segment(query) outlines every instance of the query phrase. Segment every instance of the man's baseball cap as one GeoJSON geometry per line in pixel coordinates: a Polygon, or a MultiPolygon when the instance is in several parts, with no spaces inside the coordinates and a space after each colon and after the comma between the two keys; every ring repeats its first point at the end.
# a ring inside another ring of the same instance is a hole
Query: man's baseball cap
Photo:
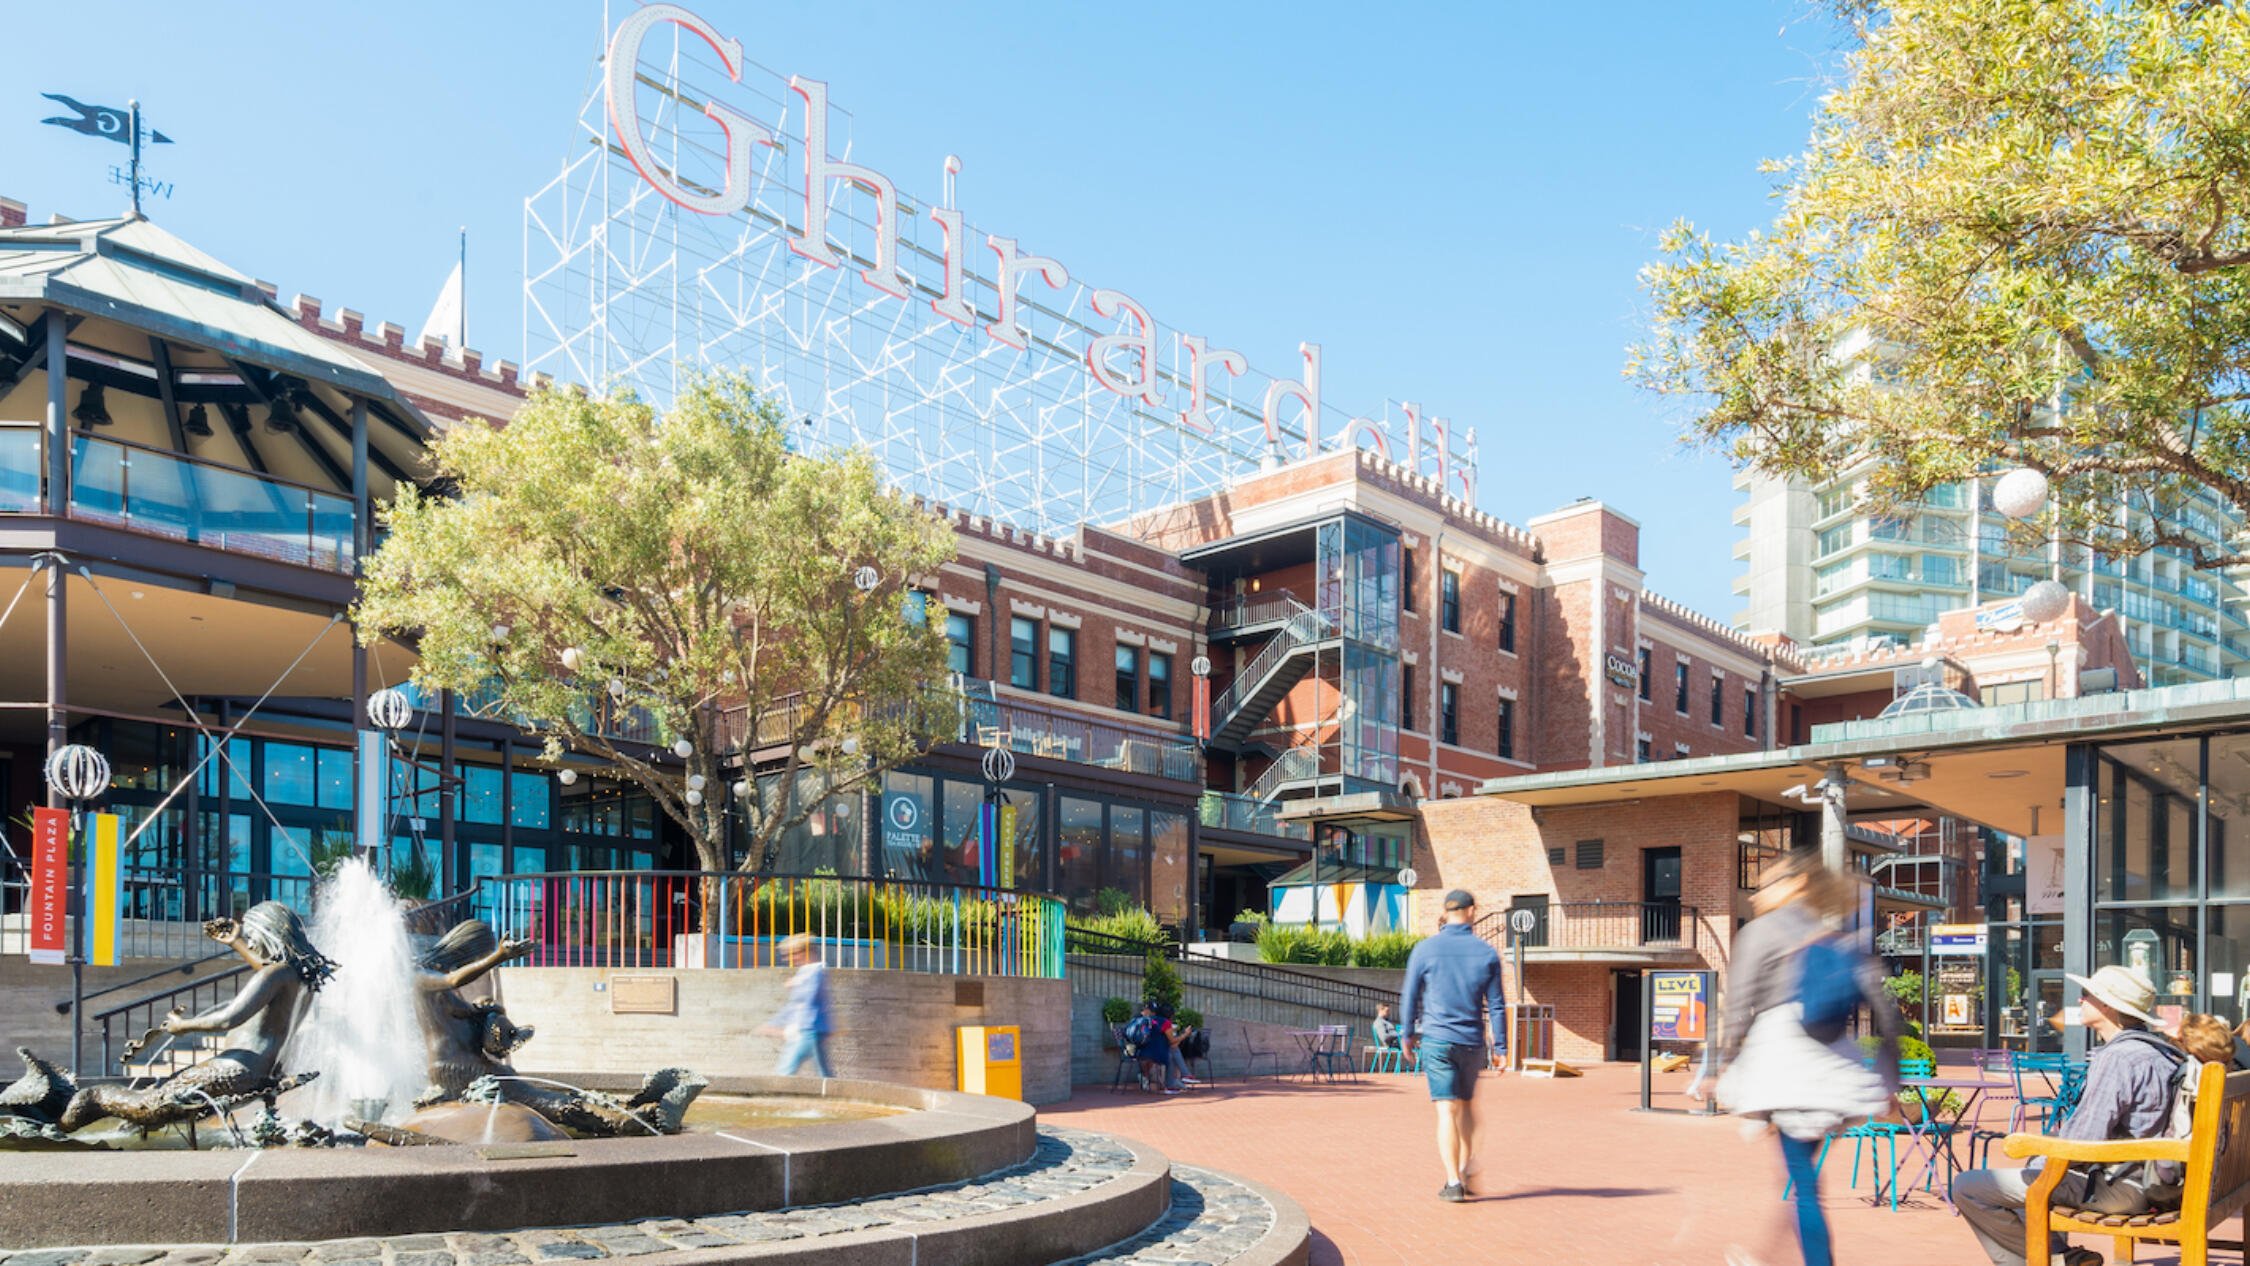
{"type": "Polygon", "coordinates": [[[1474,907],[1477,903],[1473,895],[1466,890],[1456,889],[1448,892],[1443,901],[1443,910],[1454,911],[1474,907]]]}

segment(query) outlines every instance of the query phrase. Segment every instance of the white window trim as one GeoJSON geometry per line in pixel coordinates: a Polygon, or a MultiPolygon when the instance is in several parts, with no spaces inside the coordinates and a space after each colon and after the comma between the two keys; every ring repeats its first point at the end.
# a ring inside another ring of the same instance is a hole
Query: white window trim
{"type": "Polygon", "coordinates": [[[1049,611],[1047,615],[1048,622],[1052,625],[1071,630],[1078,630],[1082,628],[1083,620],[1081,616],[1057,611],[1049,611]]]}
{"type": "Polygon", "coordinates": [[[982,604],[978,601],[956,597],[941,593],[940,598],[943,606],[949,611],[969,615],[981,614],[982,604]]]}
{"type": "Polygon", "coordinates": [[[1148,640],[1146,634],[1133,630],[1120,628],[1115,631],[1115,638],[1119,643],[1134,646],[1145,646],[1148,640]]]}

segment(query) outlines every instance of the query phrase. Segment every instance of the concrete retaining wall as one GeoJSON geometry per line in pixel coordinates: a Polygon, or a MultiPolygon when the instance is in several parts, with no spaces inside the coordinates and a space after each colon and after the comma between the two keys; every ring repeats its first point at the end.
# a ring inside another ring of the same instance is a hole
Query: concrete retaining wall
{"type": "MultiPolygon", "coordinates": [[[[1212,1037],[1210,1073],[1227,1079],[1295,1072],[1302,1064],[1303,1054],[1288,1025],[1271,1024],[1219,1015],[1206,1015],[1205,1027],[1212,1037]],[[1275,1058],[1252,1057],[1252,1051],[1274,1052],[1275,1058]]],[[[1102,999],[1081,995],[1072,998],[1072,1080],[1079,1086],[1108,1086],[1117,1072],[1120,1056],[1099,1013],[1102,999]]],[[[1370,1041],[1365,1025],[1356,1027],[1350,1048],[1356,1060],[1359,1048],[1370,1041]]]]}
{"type": "MultiPolygon", "coordinates": [[[[781,1009],[790,972],[785,969],[659,969],[620,971],[603,968],[508,967],[497,970],[498,994],[514,1023],[535,1025],[539,1032],[513,1059],[518,1069],[532,1074],[575,1070],[636,1074],[672,1064],[713,1075],[770,1073],[779,1055],[779,1037],[758,1031],[781,1009]],[[613,1014],[617,977],[656,977],[676,980],[676,1008],[672,1014],[613,1014]]],[[[916,973],[831,969],[830,984],[839,1031],[827,1043],[835,1075],[950,1091],[957,1085],[956,1028],[969,1024],[1020,1025],[1025,1096],[1034,1105],[1068,1098],[1071,1061],[1071,998],[1065,981],[1006,977],[955,977],[916,973]]]]}
{"type": "MultiPolygon", "coordinates": [[[[55,1011],[56,1003],[69,1001],[72,991],[71,970],[66,966],[33,964],[21,956],[0,955],[0,1084],[15,1077],[18,1064],[11,1053],[18,1046],[28,1047],[36,1054],[68,1067],[71,1021],[67,1014],[55,1011]]],[[[198,973],[168,976],[89,1001],[86,1009],[89,1014],[177,985],[183,984],[240,962],[231,958],[200,968],[198,973]]],[[[127,959],[118,968],[85,967],[85,989],[89,994],[133,980],[169,965],[167,961],[127,959]]],[[[89,1027],[86,1047],[89,1072],[100,1054],[98,1028],[89,1027]]],[[[118,1037],[120,1044],[138,1033],[118,1037]]]]}

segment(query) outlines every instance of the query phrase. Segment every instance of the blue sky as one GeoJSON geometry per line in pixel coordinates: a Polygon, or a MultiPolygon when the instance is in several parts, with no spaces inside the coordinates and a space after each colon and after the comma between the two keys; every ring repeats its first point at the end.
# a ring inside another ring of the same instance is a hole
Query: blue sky
{"type": "MultiPolygon", "coordinates": [[[[1662,227],[1680,215],[1733,237],[1771,216],[1759,159],[1797,152],[1835,57],[1835,36],[1803,0],[1625,4],[1599,10],[1547,4],[782,4],[691,0],[766,67],[828,80],[835,105],[853,114],[853,154],[915,191],[935,191],[944,155],[964,158],[960,199],[976,223],[1001,227],[1148,303],[1168,326],[1204,332],[1265,368],[1290,366],[1299,340],[1322,343],[1327,402],[1351,410],[1409,397],[1480,432],[1483,507],[1516,523],[1584,495],[1602,498],[1643,522],[1642,562],[1653,587],[1723,619],[1733,612],[1729,471],[1722,459],[1680,451],[1670,407],[1620,380],[1643,307],[1636,277],[1662,227]]],[[[457,226],[470,230],[470,342],[493,356],[521,356],[522,201],[559,168],[604,35],[599,2],[267,6],[87,3],[12,13],[19,69],[0,101],[0,194],[29,202],[35,218],[113,214],[126,195],[106,177],[124,147],[46,126],[45,90],[116,106],[135,94],[175,144],[153,150],[150,174],[177,185],[149,214],[237,269],[415,331],[451,264],[457,226]]]]}

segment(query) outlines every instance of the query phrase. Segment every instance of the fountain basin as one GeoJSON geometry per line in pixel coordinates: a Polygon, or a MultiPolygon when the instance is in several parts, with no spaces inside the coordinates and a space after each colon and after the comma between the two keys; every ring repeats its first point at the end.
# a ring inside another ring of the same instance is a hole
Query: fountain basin
{"type": "MultiPolygon", "coordinates": [[[[1019,1102],[875,1082],[751,1076],[711,1078],[710,1093],[729,1095],[830,1098],[904,1109],[889,1116],[773,1127],[727,1127],[660,1138],[580,1140],[487,1146],[0,1154],[0,1249],[102,1244],[294,1241],[468,1230],[492,1230],[760,1210],[850,1200],[973,1177],[1029,1158],[1036,1145],[1033,1109],[1019,1102]]],[[[559,1079],[592,1089],[631,1092],[638,1078],[566,1074],[559,1079]]]]}

